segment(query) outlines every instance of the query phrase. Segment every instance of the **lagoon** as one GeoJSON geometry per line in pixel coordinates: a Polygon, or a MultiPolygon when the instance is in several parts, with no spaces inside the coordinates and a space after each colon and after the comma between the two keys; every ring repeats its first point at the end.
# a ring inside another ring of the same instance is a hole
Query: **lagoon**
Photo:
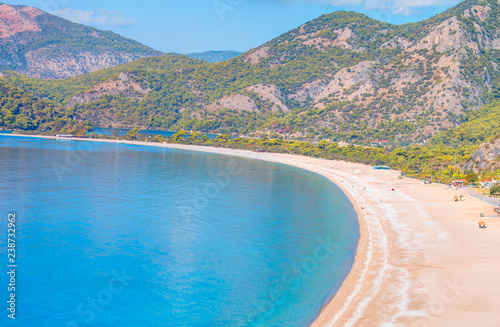
{"type": "MultiPolygon", "coordinates": [[[[18,319],[8,324],[15,326],[272,326],[309,326],[321,308],[337,291],[353,265],[359,233],[357,217],[352,205],[340,189],[322,176],[290,166],[222,155],[135,145],[15,137],[3,135],[0,139],[0,213],[7,217],[9,210],[18,213],[18,319]]],[[[6,244],[6,225],[0,229],[0,244],[6,244]]],[[[6,273],[1,275],[0,285],[8,285],[6,273]]],[[[0,255],[6,259],[6,247],[0,247],[0,255]]],[[[8,323],[6,314],[0,317],[0,324],[8,323]]]]}

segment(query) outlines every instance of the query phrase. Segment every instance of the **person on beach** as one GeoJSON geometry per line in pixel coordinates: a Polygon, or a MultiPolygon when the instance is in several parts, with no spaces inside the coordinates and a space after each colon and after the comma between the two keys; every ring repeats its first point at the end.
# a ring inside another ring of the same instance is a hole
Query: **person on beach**
{"type": "Polygon", "coordinates": [[[485,228],[486,228],[485,222],[482,220],[477,224],[479,224],[479,228],[482,228],[480,229],[485,228]]]}

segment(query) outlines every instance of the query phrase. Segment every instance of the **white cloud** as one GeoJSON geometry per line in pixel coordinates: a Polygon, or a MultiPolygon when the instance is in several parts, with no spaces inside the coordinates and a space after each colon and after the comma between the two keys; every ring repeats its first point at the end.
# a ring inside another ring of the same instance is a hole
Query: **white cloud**
{"type": "Polygon", "coordinates": [[[89,25],[108,26],[130,26],[134,24],[135,20],[127,17],[124,13],[118,10],[109,10],[100,8],[96,11],[89,11],[80,9],[70,8],[64,8],[51,12],[53,14],[71,21],[77,23],[89,25]]]}
{"type": "Polygon", "coordinates": [[[410,15],[414,13],[417,10],[428,7],[433,7],[451,5],[455,5],[462,1],[460,0],[449,0],[445,1],[439,0],[414,0],[410,1],[406,0],[394,0],[392,6],[392,10],[395,14],[410,15]]]}
{"type": "Polygon", "coordinates": [[[87,11],[79,9],[67,8],[63,8],[52,12],[52,14],[53,14],[71,21],[77,23],[86,24],[90,24],[92,21],[94,13],[93,11],[87,11]]]}
{"type": "Polygon", "coordinates": [[[107,10],[100,8],[97,12],[94,19],[95,24],[99,25],[120,26],[129,26],[134,24],[136,20],[127,18],[125,14],[118,10],[107,10]]]}

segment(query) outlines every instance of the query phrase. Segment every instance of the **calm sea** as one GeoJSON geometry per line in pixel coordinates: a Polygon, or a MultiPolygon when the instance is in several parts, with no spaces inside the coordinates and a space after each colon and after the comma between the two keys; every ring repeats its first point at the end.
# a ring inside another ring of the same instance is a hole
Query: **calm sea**
{"type": "Polygon", "coordinates": [[[90,326],[270,326],[303,327],[312,322],[325,302],[337,291],[353,265],[359,234],[358,218],[351,204],[341,190],[322,176],[284,165],[220,155],[133,145],[21,138],[5,135],[0,137],[0,276],[0,294],[4,308],[0,312],[0,326],[61,327],[90,326]],[[7,218],[10,211],[16,212],[16,321],[8,319],[7,218]]]}

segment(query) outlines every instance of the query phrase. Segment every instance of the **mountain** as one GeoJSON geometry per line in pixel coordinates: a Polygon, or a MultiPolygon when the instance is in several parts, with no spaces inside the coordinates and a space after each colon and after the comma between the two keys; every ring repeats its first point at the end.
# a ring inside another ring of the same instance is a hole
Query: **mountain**
{"type": "Polygon", "coordinates": [[[0,130],[21,130],[27,132],[36,131],[40,133],[48,132],[52,134],[57,133],[68,133],[83,134],[94,129],[83,119],[81,119],[77,113],[70,111],[62,110],[48,101],[27,93],[21,90],[4,84],[0,82],[0,130]]]}
{"type": "Polygon", "coordinates": [[[0,3],[0,46],[2,50],[0,54],[0,70],[10,70],[36,78],[51,79],[56,79],[72,77],[99,70],[120,65],[145,57],[161,55],[161,53],[132,40],[120,36],[110,31],[103,31],[83,25],[73,23],[31,7],[23,6],[16,6],[0,3]]]}
{"type": "Polygon", "coordinates": [[[228,60],[238,56],[242,53],[241,52],[233,51],[229,50],[231,51],[210,51],[199,53],[194,53],[186,54],[186,56],[200,60],[202,60],[208,62],[215,63],[228,60]]]}
{"type": "Polygon", "coordinates": [[[500,171],[500,137],[496,137],[480,145],[480,147],[472,154],[470,159],[465,164],[466,169],[473,169],[477,171],[482,171],[486,170],[495,171],[500,171]]]}
{"type": "Polygon", "coordinates": [[[390,25],[353,12],[340,12],[324,15],[239,56],[226,61],[213,64],[177,55],[141,59],[133,63],[62,81],[45,81],[9,74],[3,79],[6,83],[80,113],[96,126],[130,126],[154,129],[182,129],[249,135],[266,133],[274,137],[341,140],[367,144],[372,139],[387,139],[394,144],[416,143],[426,141],[438,132],[453,128],[467,121],[469,114],[483,107],[500,84],[500,4],[495,0],[468,0],[425,21],[402,25],[390,25]]]}
{"type": "MultiPolygon", "coordinates": [[[[500,170],[500,126],[498,123],[500,115],[500,101],[496,99],[490,99],[489,104],[485,106],[480,110],[467,113],[464,117],[465,122],[459,126],[436,134],[431,138],[431,144],[437,147],[448,146],[454,148],[456,153],[460,151],[467,150],[471,157],[463,163],[465,169],[472,169],[476,171],[481,171],[486,169],[491,171],[500,170]]],[[[496,94],[491,94],[496,98],[496,94]]]]}

